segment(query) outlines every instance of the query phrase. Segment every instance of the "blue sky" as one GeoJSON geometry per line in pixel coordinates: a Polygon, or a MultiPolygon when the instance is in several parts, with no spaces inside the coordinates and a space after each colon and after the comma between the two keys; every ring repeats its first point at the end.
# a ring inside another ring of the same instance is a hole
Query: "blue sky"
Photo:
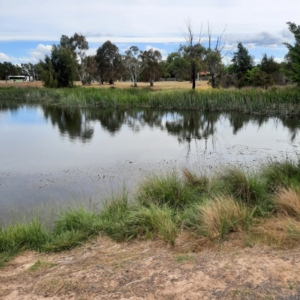
{"type": "Polygon", "coordinates": [[[227,60],[230,61],[230,52],[236,51],[237,42],[242,42],[259,63],[263,53],[274,56],[278,61],[282,61],[287,51],[282,42],[293,42],[292,37],[285,22],[299,22],[300,0],[200,0],[159,0],[109,0],[62,0],[50,0],[46,1],[28,0],[13,0],[11,1],[0,1],[0,62],[7,61],[17,64],[29,62],[36,63],[50,53],[51,45],[58,44],[62,34],[70,36],[77,32],[86,36],[90,47],[88,54],[95,54],[97,49],[104,41],[109,40],[117,45],[122,53],[132,45],[138,46],[142,51],[152,47],[160,50],[164,58],[170,53],[176,51],[185,41],[182,33],[187,29],[185,23],[189,18],[196,38],[202,25],[202,34],[205,41],[207,22],[211,24],[213,37],[220,35],[225,28],[226,47],[228,51],[227,60]]]}

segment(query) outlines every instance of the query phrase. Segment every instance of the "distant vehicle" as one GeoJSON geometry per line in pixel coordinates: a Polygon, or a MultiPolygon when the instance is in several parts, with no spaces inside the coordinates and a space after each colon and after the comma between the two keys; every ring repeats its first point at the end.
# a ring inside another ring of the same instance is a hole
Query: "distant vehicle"
{"type": "Polygon", "coordinates": [[[29,77],[27,76],[19,75],[16,75],[12,76],[8,76],[8,80],[10,81],[19,82],[28,81],[29,79],[29,77]]]}

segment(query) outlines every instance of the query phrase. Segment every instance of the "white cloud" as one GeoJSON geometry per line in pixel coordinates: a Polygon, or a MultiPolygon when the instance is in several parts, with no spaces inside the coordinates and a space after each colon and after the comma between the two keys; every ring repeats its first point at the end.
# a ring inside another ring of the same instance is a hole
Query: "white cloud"
{"type": "MultiPolygon", "coordinates": [[[[42,8],[39,0],[14,0],[14,5],[7,1],[2,3],[0,11],[1,27],[0,40],[45,40],[49,41],[58,40],[62,34],[72,35],[75,31],[85,34],[89,37],[100,38],[118,37],[127,38],[133,37],[138,39],[149,38],[181,38],[181,29],[185,29],[184,21],[189,17],[194,24],[193,28],[195,32],[200,31],[201,23],[205,24],[202,29],[206,30],[207,19],[212,24],[214,33],[220,34],[227,24],[228,32],[234,34],[251,34],[262,30],[278,32],[287,28],[285,23],[290,20],[298,20],[299,4],[297,0],[273,0],[271,5],[261,5],[261,0],[242,1],[234,0],[216,0],[212,1],[202,0],[169,1],[163,0],[158,1],[150,0],[146,1],[130,0],[125,1],[115,0],[105,1],[87,0],[83,2],[79,0],[59,0],[43,1],[42,8]],[[27,24],[21,27],[20,24],[27,24]],[[48,16],[55,16],[54,18],[48,16]]],[[[271,0],[264,0],[270,2],[271,0]]]]}
{"type": "Polygon", "coordinates": [[[0,62],[9,61],[9,56],[3,53],[0,53],[0,62]]]}
{"type": "MultiPolygon", "coordinates": [[[[28,59],[31,61],[29,62],[34,62],[36,63],[40,61],[38,60],[43,60],[45,57],[45,55],[50,55],[52,47],[51,45],[47,45],[39,44],[35,49],[30,52],[30,57],[28,59]]],[[[26,58],[25,59],[26,61],[26,58]]]]}
{"type": "Polygon", "coordinates": [[[3,53],[0,53],[0,61],[6,61],[14,63],[14,64],[29,63],[29,62],[35,64],[39,62],[40,60],[44,60],[45,56],[46,55],[50,55],[52,46],[51,45],[47,45],[39,44],[36,48],[30,51],[28,56],[19,57],[15,57],[7,55],[3,53]]]}
{"type": "MultiPolygon", "coordinates": [[[[185,43],[182,33],[186,30],[185,20],[189,17],[192,21],[195,36],[200,32],[201,24],[203,24],[203,33],[206,34],[207,19],[212,26],[212,33],[217,36],[227,27],[225,34],[231,37],[229,42],[234,44],[240,41],[253,48],[263,46],[270,48],[277,47],[283,42],[291,40],[292,36],[288,30],[287,21],[297,21],[299,17],[299,0],[264,0],[264,6],[261,0],[184,0],[175,0],[171,1],[163,0],[129,0],[125,1],[117,0],[104,1],[90,0],[57,0],[45,1],[31,0],[14,0],[12,6],[11,2],[2,0],[0,6],[0,41],[36,41],[45,45],[58,42],[62,34],[70,36],[75,32],[85,34],[89,43],[102,43],[109,39],[113,43],[134,45],[144,43],[148,45],[154,43],[185,43]]],[[[34,49],[38,52],[30,54],[22,59],[37,60],[46,53],[39,49],[34,49]]],[[[14,56],[5,50],[7,56],[14,56]]],[[[89,53],[94,53],[92,48],[89,53]]]]}

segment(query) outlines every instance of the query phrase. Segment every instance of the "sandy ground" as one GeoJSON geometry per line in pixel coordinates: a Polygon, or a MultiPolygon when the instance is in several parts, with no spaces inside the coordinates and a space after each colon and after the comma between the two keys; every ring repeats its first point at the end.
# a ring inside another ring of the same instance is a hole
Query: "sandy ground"
{"type": "Polygon", "coordinates": [[[56,254],[42,254],[31,252],[25,252],[8,263],[4,268],[0,269],[0,299],[129,299],[264,299],[300,299],[300,247],[289,250],[280,250],[264,246],[256,246],[250,248],[238,246],[239,235],[219,245],[200,238],[190,238],[182,235],[177,241],[175,247],[168,246],[159,240],[151,241],[136,241],[129,243],[116,243],[106,237],[101,237],[91,242],[73,250],[56,254]]]}
{"type": "MultiPolygon", "coordinates": [[[[190,82],[186,81],[182,82],[177,82],[165,81],[163,82],[155,82],[154,85],[153,89],[155,90],[159,90],[164,89],[162,90],[171,89],[191,89],[192,86],[190,82]]],[[[24,82],[16,83],[10,82],[0,81],[0,87],[11,86],[18,86],[19,88],[24,87],[43,87],[42,82],[24,82]]],[[[131,82],[115,82],[114,87],[117,88],[129,88],[133,85],[132,84],[131,82]]],[[[83,86],[86,88],[92,87],[97,88],[108,88],[112,87],[112,85],[106,84],[93,83],[90,85],[83,86]]],[[[207,89],[211,87],[207,84],[207,81],[200,81],[196,83],[196,89],[207,89]]],[[[138,88],[146,88],[150,87],[149,83],[141,82],[138,83],[138,88]]],[[[75,82],[75,84],[81,86],[81,82],[75,82]]]]}

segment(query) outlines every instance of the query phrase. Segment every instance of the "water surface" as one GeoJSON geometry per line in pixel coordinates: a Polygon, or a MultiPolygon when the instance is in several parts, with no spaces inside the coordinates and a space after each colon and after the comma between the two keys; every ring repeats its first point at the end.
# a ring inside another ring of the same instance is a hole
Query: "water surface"
{"type": "Polygon", "coordinates": [[[197,171],[208,173],[223,164],[233,163],[251,166],[260,164],[267,159],[276,159],[295,158],[300,145],[299,135],[300,121],[296,119],[245,115],[237,113],[202,113],[191,111],[173,111],[146,109],[118,109],[96,110],[73,108],[64,109],[60,107],[36,104],[20,104],[10,101],[0,101],[0,217],[5,223],[10,217],[11,208],[19,210],[30,209],[38,204],[45,204],[88,201],[101,204],[104,198],[113,192],[118,193],[125,186],[131,191],[141,179],[153,172],[164,172],[172,168],[179,169],[187,167],[197,171]]]}

